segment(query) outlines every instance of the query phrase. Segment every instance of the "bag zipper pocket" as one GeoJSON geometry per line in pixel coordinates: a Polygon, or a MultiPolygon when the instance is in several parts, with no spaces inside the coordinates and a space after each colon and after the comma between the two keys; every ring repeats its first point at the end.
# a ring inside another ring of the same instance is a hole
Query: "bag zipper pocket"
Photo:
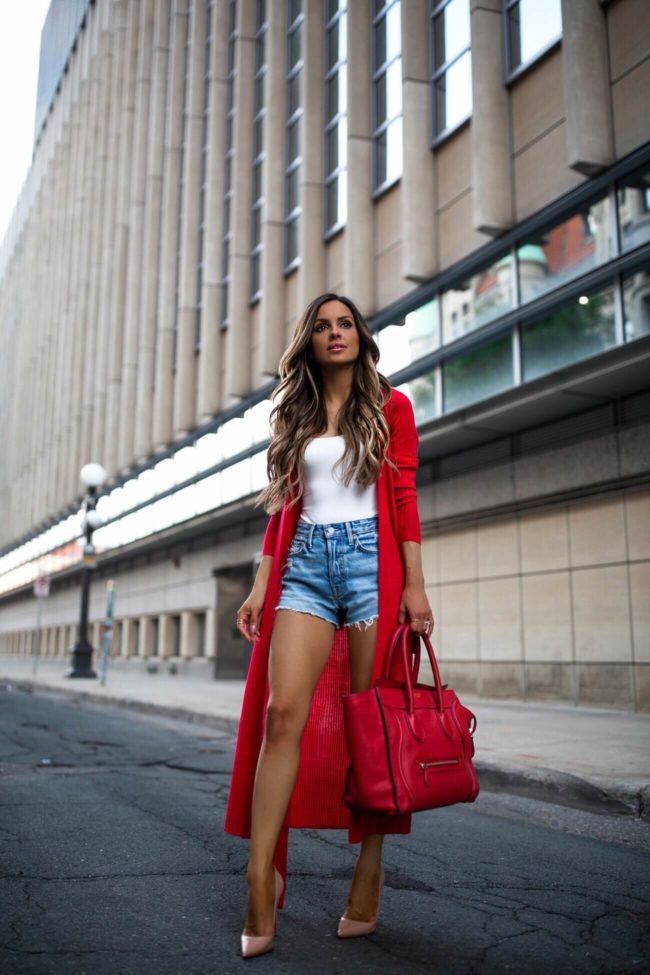
{"type": "Polygon", "coordinates": [[[455,758],[453,759],[432,761],[430,762],[418,762],[418,766],[423,776],[424,785],[428,787],[427,776],[427,770],[433,767],[437,767],[455,765],[459,764],[459,758],[455,758]]]}

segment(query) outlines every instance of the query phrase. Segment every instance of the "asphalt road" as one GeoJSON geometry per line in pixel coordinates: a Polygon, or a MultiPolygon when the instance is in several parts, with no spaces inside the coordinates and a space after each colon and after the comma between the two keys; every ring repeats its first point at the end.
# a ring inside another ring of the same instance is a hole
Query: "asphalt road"
{"type": "Polygon", "coordinates": [[[650,971],[650,825],[624,817],[603,816],[522,798],[483,792],[475,803],[416,815],[411,836],[389,838],[385,845],[386,884],[377,931],[369,938],[341,941],[335,935],[358,847],[349,846],[344,831],[291,831],[287,904],[279,916],[275,951],[247,962],[237,955],[245,909],[246,842],[222,833],[233,741],[214,729],[0,686],[0,971],[4,973],[64,973],[68,975],[181,975],[238,973],[251,966],[260,973],[462,973],[468,975],[495,973],[628,973],[650,971]]]}

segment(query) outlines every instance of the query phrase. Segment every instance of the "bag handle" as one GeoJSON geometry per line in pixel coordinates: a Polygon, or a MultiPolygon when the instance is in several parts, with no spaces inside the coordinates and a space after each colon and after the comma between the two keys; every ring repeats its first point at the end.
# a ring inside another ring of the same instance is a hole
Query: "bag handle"
{"type": "MultiPolygon", "coordinates": [[[[385,663],[382,678],[390,679],[391,672],[395,650],[399,642],[402,635],[401,628],[404,624],[400,624],[396,629],[391,640],[391,642],[385,658],[385,663]]],[[[412,677],[412,683],[417,683],[419,673],[420,659],[420,645],[418,640],[413,649],[413,661],[410,669],[412,677]]]]}
{"type": "Polygon", "coordinates": [[[404,673],[404,688],[406,695],[409,714],[412,718],[414,711],[413,688],[413,672],[409,664],[409,652],[414,653],[419,670],[420,649],[420,639],[424,640],[426,650],[430,661],[435,683],[437,709],[441,714],[443,710],[442,695],[442,683],[436,658],[427,633],[418,634],[411,630],[410,623],[404,623],[397,626],[386,660],[384,676],[389,676],[396,647],[399,641],[404,673]],[[411,651],[409,647],[409,641],[416,644],[411,651]]]}

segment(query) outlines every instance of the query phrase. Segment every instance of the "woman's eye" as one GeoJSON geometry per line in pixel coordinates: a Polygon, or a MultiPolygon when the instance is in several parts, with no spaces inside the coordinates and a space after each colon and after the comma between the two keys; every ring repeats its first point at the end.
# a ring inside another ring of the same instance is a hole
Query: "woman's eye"
{"type": "Polygon", "coordinates": [[[341,322],[342,327],[348,328],[352,327],[352,322],[348,320],[341,322]]]}

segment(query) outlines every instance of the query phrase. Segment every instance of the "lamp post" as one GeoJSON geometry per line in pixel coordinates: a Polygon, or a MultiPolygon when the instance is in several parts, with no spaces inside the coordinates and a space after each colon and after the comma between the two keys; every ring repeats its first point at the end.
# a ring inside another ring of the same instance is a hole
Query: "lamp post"
{"type": "Polygon", "coordinates": [[[85,543],[83,551],[83,564],[81,576],[81,606],[78,638],[72,650],[72,669],[65,675],[72,678],[96,678],[97,674],[92,669],[91,665],[93,649],[87,637],[88,609],[91,573],[95,566],[95,551],[92,542],[92,533],[102,522],[96,510],[96,491],[106,481],[107,473],[101,465],[96,463],[88,463],[81,469],[80,477],[88,491],[85,503],[85,514],[82,526],[85,537],[85,543]]]}

